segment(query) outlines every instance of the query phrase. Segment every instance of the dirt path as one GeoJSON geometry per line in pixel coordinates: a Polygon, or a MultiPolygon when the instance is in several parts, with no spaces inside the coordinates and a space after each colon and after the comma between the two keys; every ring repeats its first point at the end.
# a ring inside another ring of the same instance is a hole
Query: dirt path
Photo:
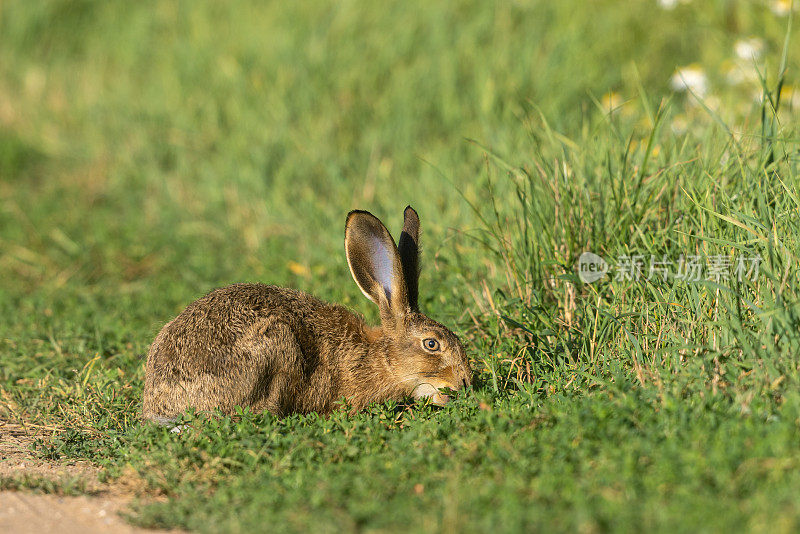
{"type": "Polygon", "coordinates": [[[115,497],[85,496],[72,497],[27,493],[11,491],[0,491],[0,532],[19,534],[37,534],[49,532],[58,532],[64,534],[115,533],[121,534],[151,532],[157,531],[141,529],[128,525],[119,517],[118,512],[125,507],[126,501],[115,497]]]}
{"type": "Polygon", "coordinates": [[[62,481],[77,485],[92,495],[68,496],[21,491],[0,490],[0,532],[14,534],[53,532],[68,534],[85,534],[104,533],[119,534],[164,532],[139,528],[129,525],[119,516],[133,497],[133,493],[124,489],[101,484],[98,480],[98,468],[86,462],[67,464],[40,460],[31,455],[28,448],[34,438],[24,427],[0,421],[0,482],[13,482],[17,480],[62,481]]]}

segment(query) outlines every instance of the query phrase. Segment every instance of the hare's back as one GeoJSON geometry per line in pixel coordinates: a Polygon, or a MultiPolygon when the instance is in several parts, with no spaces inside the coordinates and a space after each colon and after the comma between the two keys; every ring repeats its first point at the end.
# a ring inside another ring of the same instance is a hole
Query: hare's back
{"type": "MultiPolygon", "coordinates": [[[[183,356],[201,360],[208,358],[215,360],[233,346],[257,333],[253,330],[266,328],[278,324],[284,325],[300,338],[312,335],[313,320],[328,305],[312,296],[296,290],[263,284],[246,284],[242,283],[216,289],[194,302],[163,328],[156,341],[172,341],[183,356]]],[[[209,360],[206,365],[214,365],[209,360]]]]}
{"type": "Polygon", "coordinates": [[[143,413],[146,418],[163,418],[179,413],[190,405],[201,410],[258,404],[262,396],[279,386],[266,384],[276,376],[303,374],[302,369],[308,362],[302,361],[317,352],[315,329],[319,317],[325,317],[327,309],[334,307],[300,291],[261,284],[235,284],[211,292],[191,304],[173,320],[163,327],[151,346],[147,359],[143,413]],[[294,361],[284,361],[290,356],[294,361]]]}

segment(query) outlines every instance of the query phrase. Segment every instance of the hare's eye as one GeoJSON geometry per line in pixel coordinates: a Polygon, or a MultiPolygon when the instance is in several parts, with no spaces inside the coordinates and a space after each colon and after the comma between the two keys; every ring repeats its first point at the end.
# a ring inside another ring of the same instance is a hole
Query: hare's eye
{"type": "Polygon", "coordinates": [[[435,339],[431,338],[425,338],[422,343],[425,349],[431,352],[435,352],[439,350],[440,346],[439,342],[435,339]]]}

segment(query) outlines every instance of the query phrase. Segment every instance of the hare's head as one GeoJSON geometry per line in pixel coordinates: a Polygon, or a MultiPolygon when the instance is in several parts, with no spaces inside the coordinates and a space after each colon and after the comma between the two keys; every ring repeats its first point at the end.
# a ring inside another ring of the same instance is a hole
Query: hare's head
{"type": "Polygon", "coordinates": [[[379,307],[382,333],[378,341],[386,349],[380,352],[391,375],[390,379],[397,388],[416,399],[428,397],[436,404],[445,404],[449,399],[439,389],[457,390],[471,384],[471,371],[463,348],[457,336],[444,326],[419,312],[418,305],[418,254],[419,220],[416,212],[409,206],[404,211],[404,226],[397,246],[388,231],[378,218],[365,211],[353,211],[348,215],[345,233],[346,255],[352,276],[363,293],[379,307]]]}

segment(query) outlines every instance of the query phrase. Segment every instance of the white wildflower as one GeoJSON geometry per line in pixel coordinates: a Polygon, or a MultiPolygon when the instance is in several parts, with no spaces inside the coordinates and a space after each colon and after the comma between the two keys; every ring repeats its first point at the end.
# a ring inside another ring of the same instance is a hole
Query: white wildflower
{"type": "Polygon", "coordinates": [[[673,75],[670,80],[670,86],[674,91],[681,92],[689,91],[700,97],[704,96],[708,91],[708,80],[704,70],[698,65],[695,64],[679,68],[673,75]]]}
{"type": "Polygon", "coordinates": [[[763,54],[765,46],[762,39],[755,37],[750,37],[752,38],[739,40],[735,43],[734,48],[735,52],[738,57],[744,60],[757,60],[761,58],[763,54]]]}
{"type": "Polygon", "coordinates": [[[672,10],[676,8],[678,4],[687,4],[691,2],[691,0],[658,0],[658,4],[662,9],[667,10],[672,10]]]}
{"type": "Polygon", "coordinates": [[[771,9],[773,13],[779,16],[787,16],[793,10],[797,10],[797,7],[793,5],[793,0],[773,0],[770,5],[770,9],[771,9]]]}
{"type": "Polygon", "coordinates": [[[747,61],[741,59],[729,60],[723,62],[722,69],[729,85],[738,85],[746,83],[757,83],[759,79],[759,75],[755,65],[753,64],[753,60],[747,61]]]}

